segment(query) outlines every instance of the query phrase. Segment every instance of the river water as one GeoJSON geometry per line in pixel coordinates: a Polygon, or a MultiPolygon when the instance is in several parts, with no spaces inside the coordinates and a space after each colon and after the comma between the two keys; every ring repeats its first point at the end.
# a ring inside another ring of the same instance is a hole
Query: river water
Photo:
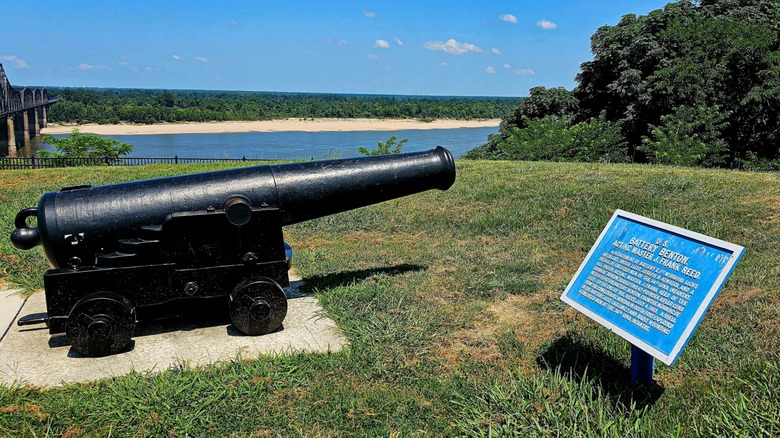
{"type": "MultiPolygon", "coordinates": [[[[408,152],[428,150],[436,146],[443,146],[450,150],[455,158],[460,157],[472,149],[485,143],[489,135],[498,132],[498,127],[491,128],[474,128],[380,131],[322,132],[265,132],[201,134],[127,135],[118,135],[110,137],[134,145],[134,150],[128,157],[229,158],[290,159],[322,159],[359,156],[358,147],[364,147],[370,150],[376,149],[378,141],[385,141],[394,135],[398,140],[408,139],[402,150],[408,152]]],[[[35,142],[33,153],[38,149],[51,149],[48,145],[35,142]]]]}

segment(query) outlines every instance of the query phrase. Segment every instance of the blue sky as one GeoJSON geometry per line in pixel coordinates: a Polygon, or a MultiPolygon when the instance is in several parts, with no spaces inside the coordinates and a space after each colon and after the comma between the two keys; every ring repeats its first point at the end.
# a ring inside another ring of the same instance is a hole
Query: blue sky
{"type": "Polygon", "coordinates": [[[581,62],[591,59],[589,39],[599,26],[616,24],[625,14],[643,15],[668,3],[656,0],[443,1],[175,1],[24,1],[2,7],[0,59],[13,85],[230,90],[425,95],[492,96],[526,96],[530,87],[539,85],[572,87],[581,62]]]}

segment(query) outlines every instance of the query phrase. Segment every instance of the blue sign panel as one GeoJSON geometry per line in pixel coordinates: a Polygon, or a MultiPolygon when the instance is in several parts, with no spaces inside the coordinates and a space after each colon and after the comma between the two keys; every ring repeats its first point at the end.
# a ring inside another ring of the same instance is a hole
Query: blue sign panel
{"type": "Polygon", "coordinates": [[[668,365],[674,363],[743,253],[743,247],[617,209],[561,297],[563,301],[620,335],[634,345],[668,365]]]}

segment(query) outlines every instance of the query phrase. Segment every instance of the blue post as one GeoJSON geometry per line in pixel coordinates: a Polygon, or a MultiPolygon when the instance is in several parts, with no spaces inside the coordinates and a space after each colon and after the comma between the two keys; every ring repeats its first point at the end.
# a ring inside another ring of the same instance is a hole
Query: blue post
{"type": "Polygon", "coordinates": [[[642,384],[648,384],[653,382],[654,366],[654,357],[634,345],[632,345],[631,354],[631,385],[642,384]]]}

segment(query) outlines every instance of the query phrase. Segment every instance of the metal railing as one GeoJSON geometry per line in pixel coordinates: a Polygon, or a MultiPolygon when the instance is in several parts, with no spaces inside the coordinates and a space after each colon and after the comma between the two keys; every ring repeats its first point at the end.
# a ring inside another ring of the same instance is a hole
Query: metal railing
{"type": "Polygon", "coordinates": [[[32,156],[33,157],[0,157],[0,170],[12,170],[27,169],[73,167],[80,166],[131,166],[155,164],[187,164],[206,163],[229,162],[259,162],[272,161],[267,159],[252,159],[244,157],[236,159],[226,158],[185,158],[176,156],[169,158],[153,158],[133,157],[111,158],[107,159],[99,158],[44,158],[32,156]]]}

